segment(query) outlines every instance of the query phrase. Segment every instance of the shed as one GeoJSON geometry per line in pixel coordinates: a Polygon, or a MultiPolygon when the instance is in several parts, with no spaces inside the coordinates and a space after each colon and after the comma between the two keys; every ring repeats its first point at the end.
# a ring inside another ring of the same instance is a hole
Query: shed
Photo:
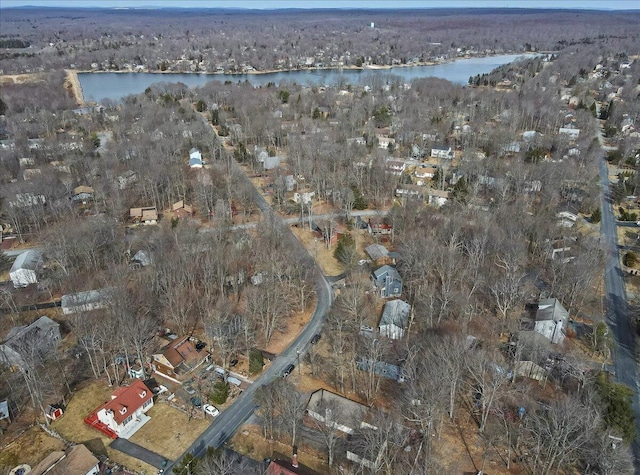
{"type": "Polygon", "coordinates": [[[61,298],[61,307],[64,314],[72,314],[82,312],[86,312],[107,307],[110,289],[96,289],[98,290],[93,290],[64,295],[61,298]]]}
{"type": "Polygon", "coordinates": [[[37,275],[42,265],[43,260],[43,256],[42,252],[33,249],[22,253],[15,260],[10,270],[10,277],[15,288],[27,287],[30,284],[38,283],[37,275]]]}

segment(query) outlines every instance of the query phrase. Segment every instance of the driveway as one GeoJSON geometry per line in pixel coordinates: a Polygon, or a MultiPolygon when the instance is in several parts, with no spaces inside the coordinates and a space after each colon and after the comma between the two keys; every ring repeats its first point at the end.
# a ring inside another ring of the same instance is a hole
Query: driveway
{"type": "Polygon", "coordinates": [[[130,441],[122,438],[116,438],[110,445],[110,447],[131,456],[157,468],[163,468],[163,463],[166,459],[162,456],[130,441]]]}

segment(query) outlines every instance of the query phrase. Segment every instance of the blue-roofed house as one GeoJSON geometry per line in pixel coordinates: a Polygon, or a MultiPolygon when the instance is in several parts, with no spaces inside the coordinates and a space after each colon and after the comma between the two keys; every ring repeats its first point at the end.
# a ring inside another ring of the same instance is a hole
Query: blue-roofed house
{"type": "Polygon", "coordinates": [[[373,285],[381,298],[399,297],[402,293],[402,280],[396,269],[393,266],[385,265],[372,272],[372,279],[373,285]]]}

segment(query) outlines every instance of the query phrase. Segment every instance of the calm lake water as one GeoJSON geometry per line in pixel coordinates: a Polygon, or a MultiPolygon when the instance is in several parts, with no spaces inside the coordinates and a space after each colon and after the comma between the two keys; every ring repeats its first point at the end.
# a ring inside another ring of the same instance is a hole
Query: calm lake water
{"type": "Polygon", "coordinates": [[[176,73],[157,74],[151,73],[82,73],[78,75],[82,87],[85,101],[98,101],[105,98],[119,100],[128,95],[141,93],[152,84],[163,82],[170,83],[182,83],[190,87],[201,86],[210,81],[223,81],[230,80],[234,82],[247,80],[254,85],[265,85],[269,82],[287,82],[305,85],[334,85],[342,82],[365,85],[373,75],[388,74],[401,77],[405,83],[417,78],[434,77],[442,78],[458,84],[467,84],[469,77],[489,72],[498,67],[528,55],[501,55],[490,57],[464,59],[438,65],[394,68],[389,70],[307,70],[245,75],[176,73]]]}

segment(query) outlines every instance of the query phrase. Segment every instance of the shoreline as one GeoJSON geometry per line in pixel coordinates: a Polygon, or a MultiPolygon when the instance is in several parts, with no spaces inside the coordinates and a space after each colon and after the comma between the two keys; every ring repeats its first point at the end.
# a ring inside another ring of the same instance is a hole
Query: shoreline
{"type": "Polygon", "coordinates": [[[365,71],[392,70],[395,68],[403,68],[420,67],[441,65],[453,63],[457,61],[479,58],[485,58],[503,56],[521,56],[534,55],[539,53],[524,52],[522,53],[510,53],[472,56],[450,59],[439,62],[427,61],[408,64],[386,65],[366,65],[359,67],[354,65],[344,66],[308,67],[310,68],[256,70],[244,72],[194,71],[175,71],[171,70],[160,71],[144,70],[140,71],[130,70],[65,70],[74,73],[76,80],[78,74],[97,73],[136,74],[181,74],[196,75],[219,76],[246,76],[309,71],[334,70],[365,71]]]}
{"type": "Polygon", "coordinates": [[[82,87],[78,75],[81,71],[70,69],[65,69],[66,77],[65,81],[65,85],[70,91],[73,96],[80,107],[85,105],[84,97],[82,87]]]}

